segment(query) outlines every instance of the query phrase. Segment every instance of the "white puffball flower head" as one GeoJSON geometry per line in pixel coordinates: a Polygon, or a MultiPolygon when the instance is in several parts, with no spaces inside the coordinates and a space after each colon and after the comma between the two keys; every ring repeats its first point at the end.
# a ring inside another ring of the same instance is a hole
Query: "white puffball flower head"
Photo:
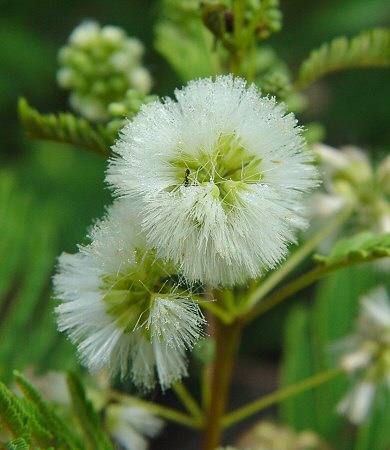
{"type": "Polygon", "coordinates": [[[205,282],[215,286],[236,284],[261,275],[266,269],[273,268],[285,257],[289,243],[294,241],[297,229],[305,227],[301,198],[303,193],[317,185],[317,174],[312,162],[312,155],[303,149],[304,141],[294,115],[286,113],[286,105],[262,96],[254,84],[247,88],[245,80],[228,75],[192,81],[184,88],[175,91],[176,101],[168,98],[161,102],[154,102],[144,106],[139,114],[123,128],[120,138],[113,149],[117,156],[111,159],[107,179],[119,196],[134,198],[140,206],[140,218],[150,246],[156,248],[159,256],[172,260],[188,280],[205,282]]]}
{"type": "Polygon", "coordinates": [[[163,390],[169,388],[172,383],[187,375],[186,349],[191,349],[203,335],[204,318],[198,306],[185,291],[170,282],[171,266],[157,259],[155,253],[145,249],[144,238],[134,213],[124,199],[110,207],[106,218],[96,224],[91,233],[91,244],[79,247],[77,254],[62,254],[54,281],[56,297],[62,301],[56,310],[59,329],[68,333],[72,341],[78,344],[78,351],[84,364],[93,372],[106,369],[112,376],[119,372],[123,376],[130,375],[134,384],[145,389],[153,388],[157,377],[163,390]]]}

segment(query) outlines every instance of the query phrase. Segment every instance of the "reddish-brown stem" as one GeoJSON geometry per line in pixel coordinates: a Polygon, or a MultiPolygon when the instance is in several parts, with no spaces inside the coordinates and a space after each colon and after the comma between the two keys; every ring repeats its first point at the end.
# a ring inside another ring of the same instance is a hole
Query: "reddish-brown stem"
{"type": "Polygon", "coordinates": [[[239,341],[240,333],[240,327],[236,324],[225,325],[218,322],[215,329],[216,349],[216,355],[211,374],[211,397],[206,414],[202,450],[215,450],[220,444],[222,433],[222,419],[226,409],[235,357],[239,341]]]}

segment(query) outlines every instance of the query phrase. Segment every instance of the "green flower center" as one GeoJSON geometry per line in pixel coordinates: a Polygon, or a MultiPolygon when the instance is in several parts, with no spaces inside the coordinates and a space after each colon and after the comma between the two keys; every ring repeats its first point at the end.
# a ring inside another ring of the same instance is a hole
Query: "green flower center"
{"type": "Polygon", "coordinates": [[[132,332],[136,326],[141,324],[148,319],[150,308],[156,295],[162,296],[169,292],[170,286],[168,272],[170,268],[160,260],[156,260],[154,252],[150,252],[146,254],[137,249],[135,252],[135,262],[124,271],[114,275],[108,275],[102,278],[102,283],[100,288],[103,294],[103,299],[106,304],[106,311],[125,332],[132,332]]]}
{"type": "Polygon", "coordinates": [[[177,159],[172,160],[171,163],[174,168],[177,185],[192,186],[203,186],[213,183],[213,188],[212,193],[215,198],[220,200],[224,208],[228,208],[234,206],[239,200],[239,193],[248,189],[248,185],[257,183],[263,179],[263,175],[260,169],[261,159],[250,153],[246,149],[241,143],[239,137],[234,133],[229,135],[220,135],[214,147],[212,153],[200,148],[195,155],[182,151],[177,159]]]}

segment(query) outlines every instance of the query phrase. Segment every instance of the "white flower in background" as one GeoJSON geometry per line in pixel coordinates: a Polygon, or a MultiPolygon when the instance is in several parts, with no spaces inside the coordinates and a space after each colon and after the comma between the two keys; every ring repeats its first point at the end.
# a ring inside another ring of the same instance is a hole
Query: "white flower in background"
{"type": "Polygon", "coordinates": [[[362,381],[353,386],[351,390],[341,401],[337,406],[337,412],[348,417],[351,423],[356,424],[356,425],[362,423],[366,419],[371,408],[375,393],[376,387],[374,383],[369,381],[362,381]]]}
{"type": "Polygon", "coordinates": [[[149,73],[142,65],[141,58],[145,48],[137,38],[128,37],[123,29],[113,26],[100,26],[97,22],[89,21],[81,24],[71,33],[68,44],[59,50],[59,61],[61,66],[57,73],[57,80],[60,87],[71,90],[70,103],[73,109],[88,119],[94,121],[104,121],[109,119],[108,107],[110,103],[121,101],[128,89],[134,89],[146,94],[150,92],[152,81],[149,73]]]}
{"type": "Polygon", "coordinates": [[[390,157],[386,158],[375,168],[362,150],[351,146],[343,147],[339,150],[323,144],[313,145],[313,150],[318,156],[320,165],[319,169],[323,179],[323,191],[313,193],[309,198],[309,213],[312,219],[322,220],[331,216],[349,205],[355,205],[355,228],[369,230],[378,234],[390,232],[390,157]]]}
{"type": "Polygon", "coordinates": [[[355,377],[356,383],[352,389],[337,407],[338,412],[347,415],[351,422],[358,424],[364,421],[370,410],[379,384],[384,382],[390,391],[390,300],[385,288],[381,286],[368,294],[361,302],[361,311],[358,319],[356,333],[337,344],[346,352],[340,360],[341,367],[348,373],[355,377]]]}
{"type": "Polygon", "coordinates": [[[229,285],[259,276],[267,269],[275,267],[286,255],[289,243],[295,240],[297,230],[305,226],[301,194],[317,185],[316,170],[311,163],[312,155],[303,149],[303,140],[293,114],[285,115],[286,107],[269,98],[262,97],[254,84],[247,89],[245,80],[222,75],[215,79],[200,79],[175,92],[177,101],[166,99],[164,103],[156,102],[144,106],[141,111],[124,129],[114,149],[118,156],[111,160],[107,180],[115,189],[118,195],[134,199],[140,207],[140,216],[149,246],[156,248],[159,256],[173,261],[188,279],[218,285],[229,285]]]}
{"type": "Polygon", "coordinates": [[[139,405],[110,404],[105,410],[105,422],[107,429],[110,434],[121,446],[121,448],[128,450],[146,450],[149,448],[148,439],[158,436],[164,426],[164,422],[160,419],[154,416],[151,412],[139,405]]]}
{"type": "Polygon", "coordinates": [[[119,201],[110,208],[107,218],[97,224],[91,234],[91,243],[86,246],[81,246],[77,254],[63,254],[59,260],[58,274],[54,278],[56,296],[63,301],[57,308],[59,329],[67,332],[72,340],[77,343],[82,362],[93,372],[106,368],[112,376],[119,371],[124,376],[129,372],[134,383],[147,389],[155,385],[155,370],[162,388],[166,389],[174,382],[187,374],[185,350],[191,348],[202,335],[205,320],[197,304],[169,280],[172,267],[157,259],[154,252],[145,251],[145,243],[134,213],[126,201],[119,201]]]}

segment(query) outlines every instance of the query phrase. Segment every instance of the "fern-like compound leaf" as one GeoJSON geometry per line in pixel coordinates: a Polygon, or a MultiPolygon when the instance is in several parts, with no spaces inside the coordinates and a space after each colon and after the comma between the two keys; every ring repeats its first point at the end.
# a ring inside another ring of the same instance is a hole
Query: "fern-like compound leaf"
{"type": "Polygon", "coordinates": [[[68,144],[88,150],[101,156],[108,157],[110,154],[110,147],[114,142],[115,137],[105,127],[101,125],[94,127],[87,121],[83,118],[79,118],[70,113],[49,114],[43,115],[29,105],[26,99],[20,97],[19,102],[19,115],[23,126],[28,136],[33,139],[54,141],[68,144]]]}
{"type": "Polygon", "coordinates": [[[90,448],[97,450],[113,450],[111,443],[107,436],[104,433],[100,418],[93,408],[91,403],[86,398],[84,389],[76,375],[70,372],[67,377],[67,382],[72,401],[72,404],[75,414],[85,436],[86,441],[89,443],[90,448]]]}
{"type": "Polygon", "coordinates": [[[22,438],[18,438],[14,440],[7,443],[7,450],[30,450],[30,447],[28,443],[22,438]]]}
{"type": "Polygon", "coordinates": [[[376,29],[364,32],[359,35],[349,39],[345,37],[339,37],[331,41],[312,51],[309,57],[301,65],[295,85],[295,89],[301,89],[307,86],[316,80],[330,73],[342,70],[356,68],[381,67],[386,67],[390,66],[390,29],[376,29]]]}
{"type": "Polygon", "coordinates": [[[37,430],[41,436],[42,429],[46,429],[54,438],[55,445],[61,448],[67,448],[77,450],[81,448],[79,444],[70,433],[59,418],[56,415],[50,406],[43,399],[39,392],[29,383],[25,377],[15,370],[14,373],[15,381],[23,393],[25,398],[38,410],[39,414],[35,416],[37,420],[32,425],[32,429],[37,422],[40,426],[37,430]],[[39,420],[42,415],[43,419],[39,420]]]}
{"type": "Polygon", "coordinates": [[[364,232],[352,237],[341,239],[334,247],[329,255],[325,257],[317,255],[315,255],[314,260],[318,263],[326,268],[326,266],[347,266],[365,262],[386,257],[390,257],[390,233],[375,236],[368,232],[364,232]]]}
{"type": "Polygon", "coordinates": [[[15,401],[15,396],[4,384],[0,382],[0,420],[8,431],[10,432],[12,436],[16,438],[21,437],[27,441],[28,443],[31,442],[31,438],[28,427],[26,423],[26,416],[20,407],[19,403],[15,401]]]}

